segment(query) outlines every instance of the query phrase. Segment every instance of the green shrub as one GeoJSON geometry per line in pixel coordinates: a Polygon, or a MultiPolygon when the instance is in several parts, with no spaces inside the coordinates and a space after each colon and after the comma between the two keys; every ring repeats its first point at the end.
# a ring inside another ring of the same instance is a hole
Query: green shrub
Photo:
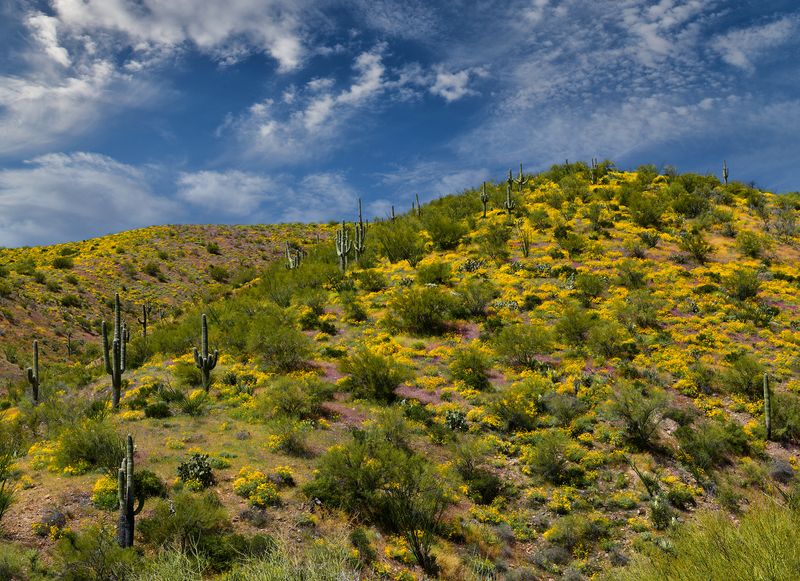
{"type": "Polygon", "coordinates": [[[220,247],[219,247],[218,243],[211,241],[212,242],[208,242],[205,246],[206,250],[211,254],[216,255],[220,255],[221,253],[220,247]]]}
{"type": "Polygon", "coordinates": [[[657,193],[647,194],[643,193],[639,193],[632,196],[628,205],[633,219],[640,227],[658,227],[661,223],[662,217],[668,206],[669,202],[665,195],[657,193]]]}
{"type": "Polygon", "coordinates": [[[659,326],[658,315],[658,308],[663,305],[648,289],[640,289],[629,293],[622,304],[617,309],[617,316],[620,322],[632,332],[636,327],[643,328],[656,328],[659,326]]]}
{"type": "Polygon", "coordinates": [[[56,558],[59,574],[58,578],[67,581],[105,581],[111,579],[124,579],[129,571],[135,568],[138,563],[137,555],[133,548],[123,549],[119,547],[113,530],[105,526],[91,526],[78,533],[69,532],[59,541],[56,551],[56,558]]]}
{"type": "Polygon", "coordinates": [[[631,290],[637,290],[645,287],[647,283],[647,276],[645,271],[638,266],[638,261],[627,259],[620,262],[616,267],[617,273],[617,284],[631,290]]]}
{"type": "Polygon", "coordinates": [[[456,248],[469,230],[468,226],[459,220],[450,217],[441,212],[428,211],[423,217],[423,224],[433,242],[434,246],[437,250],[450,250],[456,248]]]}
{"type": "Polygon", "coordinates": [[[595,323],[590,330],[588,335],[587,342],[591,350],[607,358],[622,357],[633,354],[636,347],[634,342],[630,339],[622,326],[614,321],[601,320],[595,323]]]}
{"type": "Polygon", "coordinates": [[[172,416],[172,413],[167,403],[162,401],[163,402],[155,402],[146,406],[144,410],[145,414],[145,417],[159,419],[167,418],[172,416]]]}
{"type": "Polygon", "coordinates": [[[425,254],[424,246],[415,223],[407,219],[397,219],[397,220],[374,225],[371,233],[381,249],[382,253],[392,264],[406,259],[413,268],[425,254]]]}
{"type": "Polygon", "coordinates": [[[192,363],[184,361],[178,361],[173,368],[173,373],[179,385],[191,387],[199,387],[202,383],[202,375],[201,370],[192,363]]]}
{"type": "Polygon", "coordinates": [[[281,372],[291,371],[302,368],[310,356],[312,348],[312,340],[300,331],[286,322],[278,319],[271,313],[262,312],[257,314],[253,317],[247,337],[247,350],[260,356],[265,365],[270,369],[281,372]]]}
{"type": "Polygon", "coordinates": [[[711,420],[679,427],[675,433],[681,449],[690,459],[694,466],[706,472],[714,468],[730,463],[732,456],[745,454],[749,449],[747,437],[740,425],[733,421],[722,421],[711,420]]]}
{"type": "Polygon", "coordinates": [[[650,547],[639,555],[626,568],[611,570],[602,578],[623,581],[678,581],[692,579],[793,579],[800,568],[800,554],[797,550],[796,530],[800,524],[800,513],[768,500],[757,504],[741,517],[733,520],[722,511],[707,512],[674,530],[669,539],[670,550],[663,550],[655,546],[650,547]]]}
{"type": "Polygon", "coordinates": [[[486,232],[481,235],[478,239],[479,250],[481,254],[495,261],[499,262],[507,259],[510,254],[508,243],[511,237],[511,225],[499,222],[492,222],[487,227],[486,232]]]}
{"type": "Polygon", "coordinates": [[[752,269],[739,267],[723,279],[723,287],[730,296],[738,300],[743,301],[747,299],[756,297],[760,288],[760,281],[758,276],[758,272],[752,269]]]}
{"type": "Polygon", "coordinates": [[[724,387],[735,393],[743,394],[749,397],[756,398],[760,397],[763,393],[762,382],[763,375],[765,368],[754,356],[747,353],[741,353],[732,358],[727,368],[723,370],[721,378],[724,387]]]}
{"type": "Polygon", "coordinates": [[[762,258],[772,247],[772,240],[769,236],[750,231],[741,231],[736,237],[736,244],[740,252],[746,256],[753,258],[762,258]]]}
{"type": "Polygon", "coordinates": [[[570,551],[575,551],[580,548],[585,551],[595,542],[609,535],[610,526],[607,520],[600,518],[591,518],[584,515],[575,514],[561,517],[545,533],[545,538],[550,542],[565,548],[570,551]]]}
{"type": "Polygon", "coordinates": [[[67,256],[59,256],[53,259],[52,264],[53,268],[59,269],[66,270],[73,268],[74,264],[73,259],[67,256]]]}
{"type": "Polygon", "coordinates": [[[271,423],[271,430],[272,434],[270,443],[270,447],[273,451],[277,451],[296,456],[303,456],[308,454],[307,437],[312,428],[312,424],[308,421],[301,421],[288,417],[281,417],[271,423]]]}
{"type": "Polygon", "coordinates": [[[449,368],[450,374],[453,380],[461,381],[469,387],[476,390],[483,391],[491,387],[489,376],[492,362],[490,357],[475,345],[470,345],[456,350],[450,363],[449,368]]]}
{"type": "Polygon", "coordinates": [[[230,522],[224,507],[216,495],[212,492],[198,494],[186,491],[177,493],[171,501],[164,500],[156,502],[150,515],[139,520],[137,527],[145,544],[157,548],[173,548],[185,553],[200,548],[204,538],[220,533],[230,528],[230,522]]]}
{"type": "Polygon", "coordinates": [[[537,425],[538,416],[540,411],[539,406],[544,394],[553,389],[552,382],[540,376],[533,376],[513,384],[505,389],[492,400],[488,408],[502,420],[505,432],[528,431],[534,429],[537,425]]]}
{"type": "Polygon", "coordinates": [[[209,265],[208,269],[211,279],[219,283],[226,283],[230,277],[228,270],[221,266],[215,265],[209,265]]]}
{"type": "Polygon", "coordinates": [[[84,469],[95,468],[104,470],[111,474],[116,474],[124,454],[124,443],[123,439],[109,422],[103,419],[92,420],[86,419],[63,431],[58,438],[55,461],[60,468],[72,467],[79,470],[84,469]]]}
{"type": "Polygon", "coordinates": [[[453,299],[450,295],[438,288],[432,287],[411,287],[396,291],[389,301],[387,321],[389,325],[399,330],[420,335],[433,335],[443,333],[447,328],[447,321],[453,309],[454,303],[453,299]]]}
{"type": "Polygon", "coordinates": [[[177,468],[177,473],[180,479],[185,483],[191,486],[202,489],[207,488],[215,484],[216,480],[207,454],[193,453],[190,457],[179,464],[177,468]]]}
{"type": "Polygon", "coordinates": [[[644,388],[632,383],[624,383],[617,389],[616,396],[611,404],[611,413],[614,418],[622,421],[626,437],[634,444],[643,448],[652,447],[656,442],[659,427],[665,418],[664,414],[668,406],[668,399],[665,392],[651,388],[644,388]]]}
{"type": "Polygon", "coordinates": [[[452,275],[452,269],[450,264],[446,262],[435,261],[427,264],[423,266],[419,266],[417,270],[417,280],[420,284],[427,285],[449,285],[452,275]]]}
{"type": "Polygon", "coordinates": [[[483,316],[487,307],[493,299],[499,296],[499,292],[491,281],[482,279],[471,279],[462,283],[456,288],[453,312],[455,316],[465,318],[483,316]]]}
{"type": "Polygon", "coordinates": [[[698,229],[693,231],[684,233],[681,237],[678,244],[680,249],[692,256],[698,263],[705,264],[708,258],[714,250],[713,246],[708,242],[703,234],[698,229]]]}
{"type": "Polygon", "coordinates": [[[333,390],[332,386],[315,377],[305,377],[301,378],[289,377],[279,377],[271,383],[255,397],[252,404],[255,416],[262,419],[271,418],[281,416],[299,419],[312,419],[318,417],[321,411],[320,405],[324,400],[332,395],[333,390]]]}
{"type": "Polygon", "coordinates": [[[307,496],[319,498],[327,506],[337,507],[404,536],[418,564],[431,575],[436,572],[436,564],[431,549],[435,534],[439,531],[445,511],[451,503],[451,488],[444,476],[423,458],[389,444],[380,431],[357,433],[352,440],[343,446],[334,447],[321,457],[314,479],[305,487],[307,496]]]}
{"type": "Polygon", "coordinates": [[[772,438],[777,441],[791,442],[796,443],[800,442],[800,396],[793,393],[785,392],[778,392],[772,394],[772,438]]]}
{"type": "Polygon", "coordinates": [[[585,342],[589,332],[593,325],[592,315],[580,305],[575,303],[568,303],[562,310],[562,316],[557,322],[555,327],[556,331],[562,340],[571,345],[579,345],[585,342]]]}
{"type": "Polygon", "coordinates": [[[389,358],[362,347],[354,352],[340,363],[340,370],[349,375],[345,381],[345,387],[352,392],[354,396],[381,401],[391,401],[395,399],[394,391],[401,383],[411,377],[410,370],[389,358]]]}
{"type": "Polygon", "coordinates": [[[531,473],[544,479],[554,484],[579,483],[583,477],[583,469],[572,460],[575,446],[569,437],[564,431],[557,429],[552,429],[538,435],[534,444],[526,449],[523,455],[523,461],[531,473]]]}
{"type": "Polygon", "coordinates": [[[539,369],[542,365],[536,357],[549,353],[552,349],[553,338],[551,332],[544,326],[533,324],[526,325],[518,324],[503,328],[494,339],[493,346],[498,356],[509,365],[520,368],[539,369]]]}
{"type": "Polygon", "coordinates": [[[360,287],[367,292],[378,292],[388,287],[389,283],[387,278],[381,271],[372,269],[366,269],[357,273],[356,276],[360,287]]]}
{"type": "Polygon", "coordinates": [[[592,301],[601,297],[605,292],[608,287],[608,280],[603,276],[591,273],[580,273],[575,278],[575,288],[582,301],[588,306],[592,301]]]}

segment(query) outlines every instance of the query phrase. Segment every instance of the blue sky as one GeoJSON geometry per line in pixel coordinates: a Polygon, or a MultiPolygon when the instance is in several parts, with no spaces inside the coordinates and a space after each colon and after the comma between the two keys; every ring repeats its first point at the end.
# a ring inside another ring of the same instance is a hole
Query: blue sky
{"type": "Polygon", "coordinates": [[[541,0],[424,2],[419,0],[5,0],[0,15],[0,245],[12,246],[73,240],[156,223],[310,221],[352,218],[358,197],[364,198],[368,215],[385,215],[391,204],[407,209],[416,193],[424,200],[501,178],[507,168],[524,162],[526,170],[539,170],[566,159],[610,158],[621,167],[670,164],[682,171],[719,172],[723,157],[735,178],[778,192],[800,190],[800,10],[795,0],[755,1],[687,0],[541,0]]]}

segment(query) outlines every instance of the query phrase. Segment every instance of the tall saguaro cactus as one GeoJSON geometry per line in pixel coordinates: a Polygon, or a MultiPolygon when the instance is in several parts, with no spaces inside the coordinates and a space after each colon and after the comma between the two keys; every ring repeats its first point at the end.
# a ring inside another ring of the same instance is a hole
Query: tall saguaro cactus
{"type": "Polygon", "coordinates": [[[506,197],[504,204],[504,208],[506,209],[508,215],[511,215],[512,210],[515,208],[516,204],[512,198],[512,187],[514,180],[511,169],[509,171],[508,178],[507,180],[506,197]]]}
{"type": "Polygon", "coordinates": [[[208,331],[206,314],[202,314],[201,319],[201,350],[199,353],[196,347],[193,352],[196,365],[202,372],[202,384],[205,391],[208,392],[211,384],[210,375],[211,371],[215,368],[218,358],[218,350],[214,350],[213,354],[209,354],[208,349],[208,331]]]}
{"type": "Polygon", "coordinates": [[[486,182],[483,182],[480,198],[483,206],[483,218],[485,219],[487,216],[487,208],[490,197],[486,190],[486,182]]]}
{"type": "Polygon", "coordinates": [[[336,250],[339,261],[340,271],[345,272],[346,271],[348,262],[348,255],[352,247],[352,242],[344,221],[342,221],[341,228],[336,233],[336,250]]]}
{"type": "MultiPolygon", "coordinates": [[[[524,176],[522,164],[520,162],[519,173],[518,178],[514,179],[512,178],[514,183],[518,185],[518,190],[521,194],[523,186],[527,184],[530,178],[524,176]]],[[[509,173],[510,177],[511,175],[510,171],[509,173]]]]}
{"type": "Polygon", "coordinates": [[[39,353],[38,340],[34,340],[33,345],[33,358],[32,367],[27,367],[27,379],[32,388],[32,397],[34,404],[38,404],[39,400],[39,389],[40,385],[39,372],[39,353]]]}
{"type": "Polygon", "coordinates": [[[286,241],[285,246],[285,253],[287,261],[287,267],[290,271],[298,268],[300,264],[302,256],[301,250],[294,248],[290,246],[288,241],[286,241]]]}
{"type": "Polygon", "coordinates": [[[355,254],[355,260],[358,261],[363,254],[365,249],[366,227],[363,221],[362,212],[362,205],[360,197],[358,203],[358,222],[355,224],[353,249],[355,254]]]}
{"type": "Polygon", "coordinates": [[[728,184],[729,172],[726,160],[723,160],[723,168],[722,173],[724,181],[726,185],[728,184]]]}
{"type": "Polygon", "coordinates": [[[597,176],[599,167],[597,159],[593,157],[591,160],[591,180],[592,184],[596,184],[597,180],[597,176]]]}
{"type": "Polygon", "coordinates": [[[117,530],[117,540],[120,547],[125,548],[133,546],[134,539],[135,517],[141,510],[143,503],[134,509],[134,501],[135,493],[134,478],[133,437],[128,434],[126,444],[126,452],[118,472],[118,496],[119,512],[117,530]]]}
{"type": "Polygon", "coordinates": [[[147,335],[149,318],[152,311],[152,305],[149,303],[143,303],[142,306],[142,315],[140,319],[137,319],[139,324],[142,328],[142,333],[143,339],[146,345],[147,339],[147,335]]]}
{"type": "Polygon", "coordinates": [[[112,409],[118,409],[123,375],[126,369],[126,344],[129,338],[128,329],[121,319],[121,315],[119,294],[116,292],[114,304],[114,333],[113,340],[109,342],[107,325],[106,320],[102,321],[103,352],[106,371],[112,378],[112,409]]]}
{"type": "Polygon", "coordinates": [[[420,202],[418,194],[415,194],[416,204],[416,209],[417,217],[421,217],[422,215],[422,211],[420,202]]]}
{"type": "Polygon", "coordinates": [[[769,376],[766,372],[763,377],[764,407],[765,422],[766,440],[770,440],[772,436],[772,402],[769,376]]]}

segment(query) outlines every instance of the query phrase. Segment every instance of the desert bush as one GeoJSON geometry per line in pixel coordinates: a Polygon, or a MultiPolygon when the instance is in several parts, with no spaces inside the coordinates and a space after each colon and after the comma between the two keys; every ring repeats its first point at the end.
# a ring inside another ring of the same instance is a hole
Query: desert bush
{"type": "Polygon", "coordinates": [[[738,300],[743,301],[749,298],[755,298],[759,292],[760,286],[760,282],[757,271],[749,268],[740,267],[737,268],[723,279],[723,287],[730,296],[738,300]]]}
{"type": "Polygon", "coordinates": [[[680,249],[690,255],[700,264],[705,264],[705,263],[714,250],[713,246],[708,242],[703,234],[698,230],[693,230],[683,234],[680,238],[678,244],[680,249]]]}
{"type": "Polygon", "coordinates": [[[418,225],[414,221],[407,219],[398,219],[393,221],[376,224],[371,228],[371,234],[380,246],[382,253],[392,264],[406,259],[413,268],[425,254],[423,242],[419,235],[418,225]]]}
{"type": "Polygon", "coordinates": [[[534,444],[530,446],[524,451],[522,460],[531,473],[554,484],[579,483],[583,477],[583,470],[573,459],[577,450],[576,446],[565,432],[559,429],[554,429],[538,434],[534,444]]]}
{"type": "Polygon", "coordinates": [[[703,422],[679,427],[675,433],[681,449],[691,460],[692,465],[706,472],[714,468],[730,463],[732,456],[745,454],[749,449],[747,437],[740,425],[733,421],[708,420],[703,422]]]}
{"type": "Polygon", "coordinates": [[[487,307],[500,293],[490,280],[476,279],[471,279],[464,282],[457,287],[454,294],[453,314],[458,317],[476,317],[484,315],[487,307]]]}
{"type": "Polygon", "coordinates": [[[365,269],[356,274],[359,286],[366,292],[378,292],[388,287],[389,283],[387,278],[381,271],[372,269],[365,269]]]}
{"type": "Polygon", "coordinates": [[[455,351],[449,366],[450,376],[455,380],[461,381],[471,388],[483,391],[491,387],[489,379],[489,373],[492,362],[490,356],[475,345],[469,345],[455,351]]]}
{"type": "Polygon", "coordinates": [[[330,449],[320,460],[318,470],[314,478],[305,488],[306,495],[321,499],[326,505],[340,508],[382,526],[387,530],[404,536],[417,562],[425,571],[432,573],[436,571],[435,557],[430,553],[435,534],[439,531],[444,512],[451,502],[450,488],[446,479],[424,458],[389,444],[379,431],[357,433],[350,442],[330,449]]]}
{"type": "Polygon", "coordinates": [[[644,388],[634,383],[624,383],[618,387],[610,408],[612,416],[622,422],[626,437],[634,444],[643,448],[652,447],[656,442],[659,427],[665,418],[664,414],[668,406],[668,399],[665,392],[651,388],[644,388]]]}
{"type": "Polygon", "coordinates": [[[106,419],[85,419],[66,429],[59,436],[56,448],[55,462],[61,469],[71,467],[79,471],[95,468],[104,470],[112,474],[116,474],[124,454],[124,440],[106,419]]]}
{"type": "Polygon", "coordinates": [[[575,288],[578,295],[585,305],[589,306],[593,300],[600,298],[604,294],[608,287],[608,280],[603,276],[587,272],[579,273],[575,278],[575,288]]]}
{"type": "Polygon", "coordinates": [[[736,237],[736,241],[737,247],[742,254],[751,258],[763,258],[768,251],[772,248],[772,240],[769,236],[751,231],[741,231],[736,237]]]}
{"type": "Polygon", "coordinates": [[[345,387],[351,391],[355,397],[359,397],[381,401],[391,401],[395,398],[394,391],[402,382],[411,377],[410,370],[406,367],[389,358],[362,347],[354,352],[340,363],[340,370],[348,375],[344,383],[345,387]]]}
{"type": "Polygon", "coordinates": [[[332,394],[332,386],[315,377],[279,377],[268,385],[264,390],[260,391],[253,401],[253,410],[256,417],[263,419],[279,416],[290,417],[298,419],[311,419],[319,416],[321,410],[320,405],[324,400],[332,394]]]}
{"type": "Polygon", "coordinates": [[[762,387],[762,379],[765,368],[753,355],[743,352],[733,357],[726,369],[724,369],[721,375],[721,380],[724,387],[735,393],[739,393],[751,397],[756,398],[761,396],[763,392],[762,387]]]}
{"type": "Polygon", "coordinates": [[[124,549],[119,547],[113,530],[106,526],[91,526],[78,533],[70,532],[60,539],[56,549],[56,560],[59,573],[58,578],[67,581],[92,581],[123,580],[138,563],[137,555],[133,548],[124,549]]]}
{"type": "Polygon", "coordinates": [[[193,387],[199,387],[202,383],[202,374],[200,369],[193,363],[185,361],[178,361],[174,366],[172,372],[178,384],[182,386],[193,387]]]}
{"type": "Polygon", "coordinates": [[[513,384],[497,395],[490,403],[488,407],[503,423],[503,428],[505,432],[526,431],[534,429],[537,425],[540,403],[544,394],[553,389],[552,382],[540,376],[533,376],[513,384]]]}
{"type": "Polygon", "coordinates": [[[800,442],[800,396],[794,393],[786,392],[778,392],[772,394],[772,439],[779,441],[790,442],[795,443],[800,442]]]}
{"type": "Polygon", "coordinates": [[[640,227],[658,227],[661,223],[662,217],[668,206],[669,202],[665,196],[657,193],[647,194],[639,192],[631,196],[628,205],[633,219],[640,227]]]}
{"type": "Polygon", "coordinates": [[[610,531],[610,524],[607,520],[600,518],[594,518],[578,514],[564,516],[558,519],[544,534],[546,540],[573,552],[580,548],[585,550],[593,543],[607,536],[610,531]]]}
{"type": "Polygon", "coordinates": [[[645,271],[639,267],[637,261],[626,259],[619,263],[616,268],[617,272],[617,284],[631,290],[637,290],[645,287],[647,283],[647,276],[645,271]]]}
{"type": "Polygon", "coordinates": [[[637,556],[629,566],[609,572],[602,579],[625,581],[676,581],[690,579],[756,579],[768,576],[774,579],[789,579],[795,577],[800,564],[795,532],[800,523],[800,513],[793,509],[781,506],[770,499],[757,504],[735,521],[722,511],[707,512],[674,530],[670,537],[670,550],[666,551],[654,546],[637,556]]]}
{"type": "Polygon", "coordinates": [[[434,246],[437,250],[450,250],[456,248],[464,236],[468,233],[469,229],[467,225],[463,222],[446,215],[442,212],[428,211],[423,217],[423,224],[433,242],[434,246]]]}
{"type": "Polygon", "coordinates": [[[177,473],[180,479],[191,488],[198,489],[205,489],[215,484],[216,480],[207,454],[193,453],[190,457],[179,464],[177,468],[177,473]]]}
{"type": "Polygon", "coordinates": [[[52,264],[53,268],[59,269],[66,270],[73,268],[74,262],[72,258],[67,256],[59,256],[54,258],[52,264]]]}
{"type": "Polygon", "coordinates": [[[223,506],[218,497],[212,491],[201,494],[185,491],[177,493],[171,501],[163,500],[156,502],[150,515],[139,520],[138,529],[145,544],[158,548],[174,548],[184,553],[200,550],[204,539],[220,533],[230,528],[230,522],[223,506]]]}
{"type": "Polygon", "coordinates": [[[303,367],[311,354],[312,346],[312,341],[292,324],[274,312],[261,311],[255,314],[252,318],[247,337],[247,350],[258,355],[267,368],[280,372],[296,370],[303,367]]]}
{"type": "Polygon", "coordinates": [[[446,262],[436,261],[418,267],[417,272],[417,280],[420,284],[427,285],[449,285],[452,275],[452,269],[450,264],[446,262]]]}
{"type": "Polygon", "coordinates": [[[584,343],[593,324],[592,316],[585,308],[576,303],[568,303],[562,310],[562,315],[557,322],[555,328],[559,337],[567,343],[573,345],[579,345],[584,343]]]}
{"type": "Polygon", "coordinates": [[[635,345],[628,336],[624,328],[618,323],[614,321],[600,320],[593,325],[588,334],[587,343],[592,351],[608,358],[621,357],[632,354],[635,350],[635,345]]]}
{"type": "Polygon", "coordinates": [[[225,283],[229,281],[230,275],[228,270],[222,266],[216,265],[209,265],[208,269],[209,275],[213,281],[220,283],[225,283]]]}
{"type": "Polygon", "coordinates": [[[412,287],[399,290],[389,299],[387,321],[389,325],[399,330],[421,335],[433,335],[443,333],[447,328],[447,321],[454,307],[453,297],[440,289],[432,287],[412,287]]]}
{"type": "Polygon", "coordinates": [[[152,403],[146,406],[144,410],[145,414],[145,417],[159,419],[167,418],[173,415],[168,405],[166,402],[161,401],[152,403]]]}
{"type": "Polygon", "coordinates": [[[655,328],[659,327],[658,314],[659,307],[662,303],[658,301],[650,291],[646,289],[640,289],[629,293],[624,302],[619,305],[617,309],[617,316],[619,320],[626,328],[632,332],[638,327],[643,328],[655,328]]]}
{"type": "Polygon", "coordinates": [[[545,326],[533,324],[526,325],[521,324],[504,327],[495,338],[493,344],[495,351],[502,360],[513,367],[526,368],[536,370],[543,366],[536,357],[549,353],[552,349],[553,340],[552,333],[545,326]]]}
{"type": "Polygon", "coordinates": [[[479,250],[481,254],[495,261],[499,262],[507,259],[510,254],[508,243],[511,237],[512,230],[510,225],[500,222],[492,222],[487,226],[486,230],[478,239],[479,250]]]}
{"type": "Polygon", "coordinates": [[[270,427],[271,434],[268,441],[268,447],[275,452],[281,452],[295,456],[304,456],[308,455],[309,451],[307,444],[308,434],[313,428],[312,424],[306,420],[301,421],[288,417],[281,417],[271,422],[270,427]]]}

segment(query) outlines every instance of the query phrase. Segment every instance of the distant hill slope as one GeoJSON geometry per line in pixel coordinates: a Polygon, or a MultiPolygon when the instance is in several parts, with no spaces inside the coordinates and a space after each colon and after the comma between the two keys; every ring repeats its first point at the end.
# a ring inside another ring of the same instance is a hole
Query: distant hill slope
{"type": "Polygon", "coordinates": [[[134,325],[144,303],[152,304],[152,318],[156,320],[172,313],[185,302],[203,296],[213,296],[254,277],[261,267],[281,256],[286,241],[307,245],[316,240],[325,228],[314,225],[281,224],[241,226],[207,225],[177,225],[155,226],[83,241],[47,246],[0,249],[0,376],[17,376],[29,359],[28,346],[34,338],[39,339],[42,348],[52,359],[66,358],[68,336],[76,347],[97,334],[99,320],[110,315],[108,304],[116,291],[121,291],[128,321],[134,325]]]}

